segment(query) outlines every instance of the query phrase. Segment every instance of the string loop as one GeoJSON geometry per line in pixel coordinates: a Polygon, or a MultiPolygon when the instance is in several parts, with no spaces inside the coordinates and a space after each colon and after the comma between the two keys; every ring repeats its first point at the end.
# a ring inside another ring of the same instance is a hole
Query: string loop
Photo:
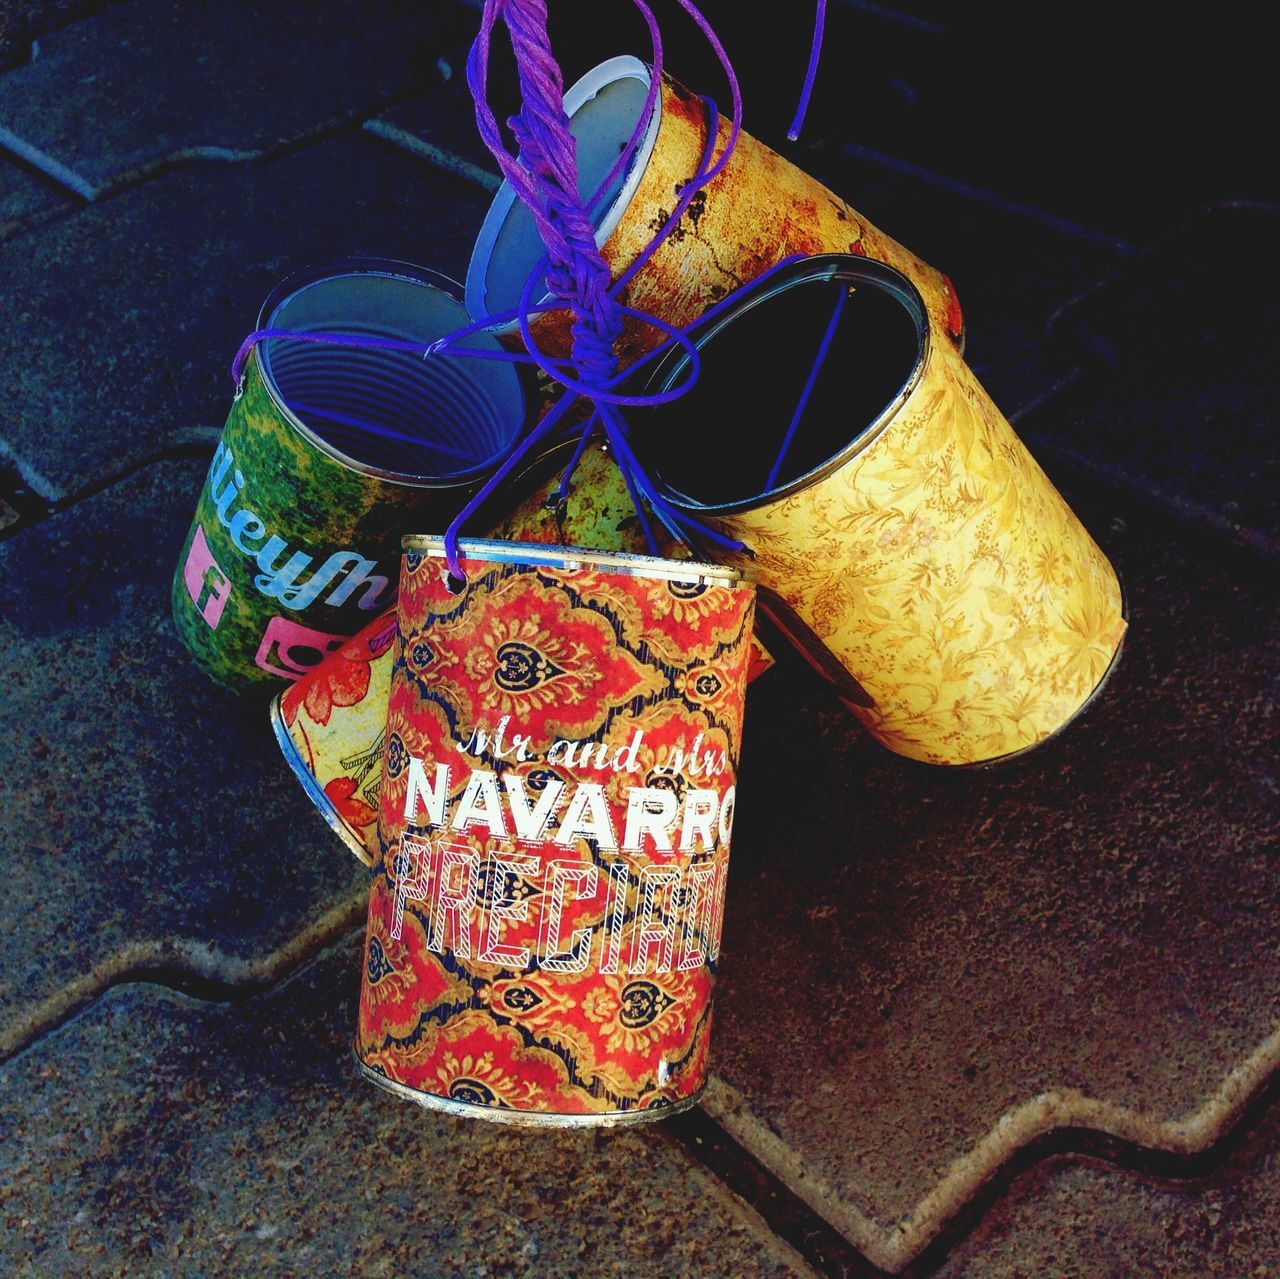
{"type": "MultiPolygon", "coordinates": [[[[549,41],[546,0],[484,0],[479,30],[468,54],[466,73],[480,135],[515,194],[529,212],[546,251],[526,279],[517,308],[473,322],[427,344],[362,335],[263,328],[246,337],[232,363],[232,377],[239,388],[245,362],[256,341],[282,339],[418,353],[427,358],[452,355],[532,364],[564,388],[558,401],[509,453],[449,526],[444,542],[450,574],[462,579],[458,542],[462,527],[536,446],[548,439],[580,400],[591,405],[559,489],[559,501],[567,500],[571,478],[597,428],[609,442],[653,554],[659,553],[646,506],[677,541],[701,537],[727,549],[742,550],[742,545],[673,507],[658,491],[633,452],[621,407],[665,404],[688,392],[699,378],[700,362],[690,331],[737,301],[742,289],[733,291],[685,330],[622,303],[621,294],[679,224],[696,195],[726,169],[740,138],[742,113],[741,89],[726,50],[693,0],[677,0],[714,51],[729,86],[732,108],[726,140],[717,153],[721,119],[716,104],[706,97],[707,136],[696,174],[681,188],[671,214],[616,282],[596,242],[594,212],[633,160],[657,108],[662,79],[663,49],[659,26],[647,0],[632,0],[651,35],[651,70],[648,91],[632,135],[595,191],[584,201],[580,195],[575,143],[565,109],[562,74],[549,41]],[[507,122],[517,151],[510,153],[488,100],[488,67],[492,35],[499,18],[506,25],[515,57],[522,106],[507,122]],[[623,379],[678,345],[686,352],[688,371],[683,381],[665,391],[640,395],[617,390],[623,379]],[[570,357],[552,357],[537,346],[531,318],[559,309],[570,312],[570,357]],[[665,339],[624,372],[618,370],[617,343],[627,320],[658,328],[665,339]],[[525,351],[486,350],[462,345],[467,336],[517,323],[525,351]],[[548,299],[533,298],[539,282],[545,282],[548,299]]],[[[788,135],[796,138],[812,92],[822,40],[826,0],[819,0],[810,60],[798,110],[788,135]]],[[[763,279],[795,259],[793,255],[764,273],[763,279]]]]}

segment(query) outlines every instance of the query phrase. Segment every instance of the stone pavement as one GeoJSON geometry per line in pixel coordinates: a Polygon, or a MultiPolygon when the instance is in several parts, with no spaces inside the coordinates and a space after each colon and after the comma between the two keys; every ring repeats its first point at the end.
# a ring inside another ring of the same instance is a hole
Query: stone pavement
{"type": "MultiPolygon", "coordinates": [[[[364,878],[286,774],[258,703],[227,698],[179,651],[168,617],[168,580],[229,395],[227,364],[269,286],[296,266],[346,254],[408,257],[458,277],[496,178],[472,128],[460,69],[477,7],[455,4],[48,2],[0,17],[0,348],[0,766],[5,781],[0,912],[0,1273],[20,1275],[901,1275],[953,1279],[1280,1276],[1280,850],[1277,839],[1277,315],[1280,208],[1219,158],[1182,184],[1071,185],[1042,161],[1017,169],[992,130],[970,129],[948,150],[934,136],[984,32],[937,4],[838,4],[801,161],[955,281],[967,313],[970,361],[1122,572],[1132,621],[1125,654],[1107,692],[1068,733],[1017,762],[986,771],[934,771],[881,752],[790,656],[752,691],[708,1092],[700,1110],[623,1133],[527,1134],[425,1115],[355,1081],[348,1067],[364,878]],[[855,40],[866,75],[841,81],[839,59],[855,40]],[[822,796],[783,811],[768,791],[822,796]]],[[[748,91],[748,125],[777,142],[794,90],[786,74],[768,76],[769,32],[728,39],[748,91]]],[[[567,43],[569,75],[618,48],[605,24],[581,24],[567,43]]],[[[708,74],[704,57],[671,38],[667,62],[687,81],[708,74]]],[[[1061,142],[1067,173],[1088,174],[1087,146],[1061,142]]],[[[1065,137],[1048,105],[1030,102],[1049,138],[1065,137]]],[[[738,36],[732,6],[710,7],[722,34],[738,36]]],[[[997,106],[984,88],[970,106],[990,126],[997,106]]]]}

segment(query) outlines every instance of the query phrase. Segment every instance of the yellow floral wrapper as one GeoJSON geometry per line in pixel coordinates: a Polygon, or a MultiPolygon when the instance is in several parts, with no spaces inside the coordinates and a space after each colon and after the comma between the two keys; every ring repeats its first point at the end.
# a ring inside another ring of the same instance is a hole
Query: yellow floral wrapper
{"type": "MultiPolygon", "coordinates": [[[[937,340],[918,293],[907,279],[877,264],[833,255],[797,265],[789,280],[775,276],[775,289],[820,279],[887,291],[912,313],[918,345],[914,369],[897,396],[874,423],[852,422],[848,447],[825,464],[765,495],[730,504],[700,505],[674,492],[671,498],[748,548],[729,562],[749,563],[757,577],[760,606],[838,688],[850,708],[879,742],[896,753],[932,763],[957,765],[990,762],[1037,745],[1068,723],[1099,688],[1116,660],[1126,628],[1120,584],[1110,563],[951,345],[937,340]]],[[[708,340],[733,328],[731,315],[708,340]]],[[[661,370],[667,384],[683,373],[661,370]]]]}
{"type": "MultiPolygon", "coordinates": [[[[905,274],[919,290],[938,333],[954,346],[963,346],[964,323],[951,280],[876,227],[869,219],[818,181],[745,132],[740,132],[734,153],[723,172],[695,196],[679,224],[619,293],[621,303],[680,327],[689,325],[725,296],[789,256],[847,253],[886,263],[905,274]]],[[[680,191],[700,171],[713,118],[707,101],[665,74],[660,88],[659,113],[627,183],[603,219],[601,252],[616,280],[634,264],[673,211],[680,191]]],[[[609,95],[642,96],[649,70],[635,58],[617,58],[596,68],[566,93],[566,107],[574,117],[580,152],[594,140],[612,163],[618,149],[603,146],[619,123],[609,108],[609,95]]],[[[493,265],[517,256],[507,231],[513,219],[524,216],[505,186],[488,214],[469,267],[466,300],[473,316],[492,315],[517,302],[509,287],[486,287],[504,273],[493,265]]],[[[532,318],[534,342],[548,357],[568,357],[572,346],[570,314],[562,309],[532,318]]],[[[627,368],[667,336],[652,325],[628,317],[617,346],[620,367],[627,368]]],[[[729,139],[730,121],[716,115],[715,155],[719,155],[729,139]]],[[[513,266],[507,279],[522,282],[527,271],[513,266]]],[[[628,116],[617,137],[624,142],[632,130],[628,116]]],[[[518,349],[520,337],[512,331],[503,341],[518,349]]],[[[544,396],[558,395],[556,386],[544,381],[544,396]]]]}

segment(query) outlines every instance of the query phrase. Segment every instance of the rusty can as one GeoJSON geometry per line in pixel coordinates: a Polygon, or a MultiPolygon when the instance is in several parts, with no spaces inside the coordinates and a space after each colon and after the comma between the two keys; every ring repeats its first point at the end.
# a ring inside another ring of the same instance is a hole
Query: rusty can
{"type": "MultiPolygon", "coordinates": [[[[350,851],[371,867],[377,855],[376,817],[387,704],[391,681],[395,611],[391,608],[273,700],[270,722],[285,759],[327,822],[350,851]]],[[[591,546],[592,550],[643,554],[647,547],[622,477],[604,445],[594,442],[582,455],[571,494],[565,502],[558,501],[559,474],[569,450],[560,446],[536,468],[533,489],[489,534],[500,540],[591,546]]],[[[774,660],[754,635],[748,681],[769,670],[774,660]]]]}
{"type": "Polygon", "coordinates": [[[355,1048],[358,1070],[375,1083],[429,1108],[530,1126],[613,1125],[658,1118],[693,1104],[704,1083],[733,814],[755,593],[737,571],[718,566],[531,544],[471,540],[462,544],[464,582],[450,577],[439,537],[406,537],[378,819],[379,852],[371,892],[355,1048]]]}
{"type": "MultiPolygon", "coordinates": [[[[695,196],[676,228],[620,293],[620,302],[679,327],[688,326],[726,295],[792,254],[847,253],[886,263],[904,273],[917,287],[939,336],[960,348],[965,334],[961,310],[950,280],[879,229],[844,199],[743,131],[726,169],[695,196]]],[[[616,281],[637,259],[672,212],[683,187],[696,175],[706,153],[711,117],[705,101],[665,74],[656,107],[628,171],[602,199],[595,222],[597,241],[616,281]]],[[[635,57],[612,58],[591,70],[566,92],[565,103],[577,145],[582,191],[593,191],[608,173],[641,118],[651,79],[650,68],[635,57]]],[[[532,219],[509,185],[503,184],[482,224],[468,269],[465,294],[468,311],[479,319],[517,306],[523,286],[545,251],[532,219]]],[[[531,329],[538,346],[551,357],[566,358],[571,350],[570,315],[561,309],[533,318],[531,329]]],[[[618,344],[619,365],[625,369],[663,340],[665,333],[628,317],[618,344]]],[[[728,141],[730,122],[717,118],[716,155],[728,141]]],[[[503,340],[518,346],[519,335],[511,326],[503,340]]],[[[544,395],[554,394],[554,386],[544,383],[544,395]]]]}
{"type": "MultiPolygon", "coordinates": [[[[690,394],[651,415],[634,436],[659,488],[672,503],[746,544],[762,607],[831,681],[878,742],[899,754],[938,764],[981,764],[1034,747],[1066,725],[1100,689],[1118,656],[1126,626],[1120,585],[1112,566],[949,342],[937,341],[918,289],[888,266],[846,255],[829,255],[792,264],[697,334],[702,376],[690,394]],[[768,443],[759,451],[739,447],[748,425],[751,439],[768,443]]],[[[684,376],[686,356],[676,352],[655,373],[654,383],[665,388],[684,376]]]]}
{"type": "MultiPolygon", "coordinates": [[[[506,363],[268,337],[253,348],[203,488],[173,583],[172,602],[178,633],[199,663],[214,680],[236,689],[298,677],[393,602],[400,538],[405,524],[446,524],[472,490],[498,463],[526,424],[521,380],[506,363]]],[[[403,263],[361,259],[313,268],[290,277],[269,295],[259,319],[259,329],[336,333],[426,344],[468,322],[457,284],[435,273],[403,263]]]]}

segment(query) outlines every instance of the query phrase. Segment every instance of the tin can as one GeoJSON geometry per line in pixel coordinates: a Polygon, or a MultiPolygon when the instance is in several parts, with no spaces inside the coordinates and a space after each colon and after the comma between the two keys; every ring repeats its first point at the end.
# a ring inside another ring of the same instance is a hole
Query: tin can
{"type": "MultiPolygon", "coordinates": [[[[793,264],[697,335],[702,374],[692,393],[653,414],[635,440],[669,501],[746,544],[763,608],[839,690],[852,711],[884,747],[912,758],[940,764],[986,763],[1034,747],[1066,725],[1100,688],[1118,656],[1126,626],[1119,580],[1109,562],[949,342],[937,341],[919,293],[909,280],[885,265],[845,255],[829,255],[793,264]],[[747,423],[752,441],[773,441],[771,450],[742,450],[737,443],[747,423]],[[737,422],[738,435],[725,439],[725,421],[737,422]],[[787,363],[799,343],[804,357],[787,363]]],[[[655,383],[667,387],[681,377],[685,357],[678,353],[658,368],[655,383]]]]}
{"type": "MultiPolygon", "coordinates": [[[[372,867],[377,855],[376,820],[387,704],[391,681],[395,609],[383,614],[272,701],[271,725],[286,761],[331,828],[358,859],[372,867]]],[[[590,546],[596,551],[644,554],[647,548],[619,471],[603,445],[596,442],[584,452],[569,499],[558,501],[559,474],[567,455],[562,447],[540,466],[533,491],[489,534],[498,540],[590,546]]],[[[773,658],[753,634],[748,682],[772,668],[773,658]]]]}
{"type": "MultiPolygon", "coordinates": [[[[681,222],[621,292],[622,303],[683,328],[721,299],[788,256],[844,252],[886,263],[905,274],[917,287],[939,335],[959,348],[965,334],[961,310],[950,280],[891,238],[822,184],[743,131],[724,171],[694,197],[681,222]]],[[[672,212],[683,187],[696,175],[706,154],[710,119],[706,102],[664,74],[657,107],[628,172],[605,198],[597,222],[597,242],[615,280],[631,266],[672,212]]],[[[641,117],[650,81],[650,67],[630,56],[607,60],[583,76],[564,96],[577,144],[581,187],[589,192],[602,182],[641,117]]],[[[466,308],[478,318],[517,306],[523,286],[545,251],[530,216],[504,183],[483,222],[467,272],[466,308]]],[[[571,316],[561,309],[534,318],[531,327],[538,346],[551,357],[567,358],[571,350],[571,316]]],[[[617,347],[621,369],[661,343],[666,334],[628,317],[617,347]]],[[[728,140],[730,121],[717,119],[716,155],[728,140]]],[[[511,329],[504,340],[517,346],[520,337],[511,329]]]]}
{"type": "Polygon", "coordinates": [[[438,538],[406,537],[378,822],[379,854],[372,886],[355,1047],[358,1070],[375,1083],[429,1108],[530,1126],[613,1125],[658,1118],[693,1104],[703,1085],[729,853],[754,595],[737,571],[717,566],[528,544],[463,542],[465,582],[451,580],[438,538]]]}
{"type": "MultiPolygon", "coordinates": [[[[234,689],[299,677],[393,602],[399,538],[405,526],[424,521],[444,526],[517,438],[525,423],[525,406],[520,378],[504,363],[269,338],[253,349],[201,494],[173,583],[172,604],[179,635],[208,675],[234,689]]],[[[317,267],[289,278],[267,297],[257,327],[352,334],[426,343],[468,322],[457,284],[432,272],[401,263],[364,259],[317,267]]]]}

